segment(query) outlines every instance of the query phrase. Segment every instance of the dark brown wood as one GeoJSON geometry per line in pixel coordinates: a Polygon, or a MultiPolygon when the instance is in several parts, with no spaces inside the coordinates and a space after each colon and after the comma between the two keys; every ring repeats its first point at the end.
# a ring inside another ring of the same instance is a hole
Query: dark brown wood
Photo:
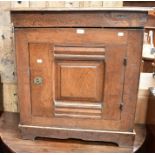
{"type": "Polygon", "coordinates": [[[46,12],[12,12],[12,20],[15,25],[16,53],[18,82],[18,88],[20,107],[20,128],[24,139],[34,139],[39,136],[42,137],[60,138],[64,139],[71,138],[76,138],[93,141],[104,141],[117,143],[120,146],[131,147],[132,149],[135,136],[134,127],[134,121],[137,96],[141,59],[143,32],[142,28],[146,19],[146,11],[140,11],[135,14],[132,12],[107,10],[109,11],[86,11],[46,12]],[[103,28],[105,25],[112,28],[103,28]],[[117,28],[121,26],[125,28],[117,28]]]}
{"type": "Polygon", "coordinates": [[[146,22],[145,28],[147,28],[154,29],[155,25],[154,18],[155,20],[155,10],[151,11],[149,11],[147,23],[146,22]]]}
{"type": "MultiPolygon", "coordinates": [[[[153,1],[124,1],[123,4],[123,6],[128,7],[155,7],[155,2],[153,1]]],[[[155,21],[154,23],[155,17],[155,10],[150,10],[149,13],[148,19],[145,27],[154,28],[155,26],[155,21]]]]}
{"type": "Polygon", "coordinates": [[[149,101],[147,102],[149,102],[148,106],[147,115],[147,124],[150,125],[155,125],[155,116],[154,112],[155,106],[155,88],[153,87],[149,89],[149,94],[150,92],[149,97],[149,101]]]}
{"type": "Polygon", "coordinates": [[[133,6],[131,7],[155,7],[155,2],[153,1],[123,1],[123,6],[129,7],[133,6]]]}
{"type": "Polygon", "coordinates": [[[147,133],[148,131],[147,138],[147,152],[154,153],[155,151],[155,146],[154,148],[155,142],[155,116],[154,112],[155,106],[155,88],[153,87],[149,89],[149,99],[148,103],[147,116],[146,120],[147,128],[147,133]]]}
{"type": "Polygon", "coordinates": [[[38,153],[57,152],[70,153],[68,152],[74,153],[78,152],[80,153],[84,152],[95,153],[118,152],[136,152],[140,149],[144,142],[145,141],[146,133],[145,127],[142,125],[136,125],[135,127],[136,135],[133,150],[132,148],[122,147],[118,147],[111,143],[85,141],[72,139],[65,140],[51,139],[43,138],[45,139],[38,138],[38,139],[34,141],[30,140],[23,140],[21,137],[20,131],[18,128],[19,118],[19,114],[15,113],[12,113],[4,112],[0,118],[0,136],[3,143],[8,149],[4,150],[7,152],[26,153],[38,153]]]}
{"type": "Polygon", "coordinates": [[[153,73],[154,69],[153,64],[154,60],[150,60],[143,58],[143,68],[142,72],[151,73],[153,73]]]}
{"type": "Polygon", "coordinates": [[[139,11],[132,9],[135,11],[130,11],[126,10],[122,11],[121,9],[112,11],[114,10],[109,9],[109,10],[98,10],[93,11],[89,10],[85,11],[46,11],[42,12],[36,11],[27,11],[29,12],[23,11],[12,11],[11,17],[15,27],[143,27],[146,21],[147,15],[147,10],[143,11],[139,11]]]}
{"type": "Polygon", "coordinates": [[[142,53],[142,42],[143,34],[141,30],[129,30],[128,39],[127,52],[126,56],[128,61],[127,64],[125,74],[124,88],[123,97],[123,101],[124,106],[122,111],[121,120],[121,130],[126,130],[127,127],[130,132],[132,130],[134,126],[134,122],[133,121],[135,117],[135,113],[137,100],[138,88],[140,72],[141,63],[142,53]],[[136,44],[135,42],[136,39],[136,44]]]}

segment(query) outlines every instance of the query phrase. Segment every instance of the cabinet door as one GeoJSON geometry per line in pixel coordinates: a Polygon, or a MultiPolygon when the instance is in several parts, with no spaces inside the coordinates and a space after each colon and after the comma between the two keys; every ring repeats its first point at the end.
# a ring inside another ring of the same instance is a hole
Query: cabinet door
{"type": "Polygon", "coordinates": [[[55,90],[54,111],[54,116],[59,116],[83,118],[101,118],[102,114],[103,93],[104,89],[104,73],[105,65],[104,61],[105,55],[105,46],[94,46],[86,45],[88,46],[83,45],[79,46],[73,45],[64,46],[58,45],[54,46],[53,50],[54,56],[55,74],[55,79],[54,86],[55,90]]]}
{"type": "Polygon", "coordinates": [[[54,77],[54,89],[55,95],[54,102],[54,116],[59,117],[89,118],[109,119],[116,120],[120,120],[120,107],[122,103],[123,93],[124,69],[123,60],[125,55],[125,51],[122,47],[109,47],[108,49],[104,46],[83,45],[79,46],[73,45],[58,45],[54,45],[53,49],[54,57],[54,64],[55,68],[54,77]],[[120,51],[117,54],[115,48],[120,51]]]}
{"type": "Polygon", "coordinates": [[[121,115],[121,106],[123,102],[123,89],[125,70],[124,62],[126,55],[126,44],[127,32],[123,30],[121,31],[124,37],[118,37],[118,30],[106,29],[98,29],[94,28],[85,29],[86,33],[82,35],[76,34],[76,29],[70,28],[56,28],[50,29],[32,29],[24,30],[23,34],[21,29],[18,33],[17,38],[23,40],[17,50],[19,51],[21,47],[25,50],[21,55],[21,61],[17,58],[20,64],[22,59],[24,64],[25,65],[18,67],[24,69],[29,69],[29,81],[26,74],[26,82],[24,82],[25,79],[18,74],[19,80],[27,86],[20,88],[28,94],[28,84],[30,87],[30,93],[27,97],[31,99],[24,102],[25,111],[29,114],[22,115],[23,121],[26,120],[25,115],[30,118],[28,119],[32,124],[39,123],[43,125],[71,128],[78,127],[78,128],[101,129],[111,129],[118,130],[120,125],[121,115]],[[111,41],[113,38],[113,44],[111,41]]]}

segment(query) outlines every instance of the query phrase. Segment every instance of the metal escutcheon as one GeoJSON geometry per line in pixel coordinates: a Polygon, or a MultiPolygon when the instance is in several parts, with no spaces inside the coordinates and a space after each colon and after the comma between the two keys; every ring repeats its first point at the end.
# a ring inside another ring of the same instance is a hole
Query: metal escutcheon
{"type": "Polygon", "coordinates": [[[39,85],[43,83],[43,78],[38,76],[39,77],[35,77],[33,81],[35,83],[33,84],[39,85]]]}

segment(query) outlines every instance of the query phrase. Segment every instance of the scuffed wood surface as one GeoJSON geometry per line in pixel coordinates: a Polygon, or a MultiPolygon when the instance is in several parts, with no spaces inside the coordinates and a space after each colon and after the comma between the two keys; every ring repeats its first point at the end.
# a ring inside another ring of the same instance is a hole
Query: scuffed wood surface
{"type": "Polygon", "coordinates": [[[105,1],[103,4],[103,1],[98,2],[92,1],[60,1],[62,2],[54,1],[46,1],[42,2],[40,1],[36,2],[32,1],[15,1],[9,2],[1,1],[0,4],[0,10],[1,8],[0,15],[0,52],[0,65],[1,79],[2,83],[16,83],[16,74],[15,61],[14,54],[15,56],[14,46],[12,43],[13,34],[12,31],[12,27],[10,19],[10,10],[20,10],[18,9],[27,10],[32,10],[37,8],[46,10],[54,8],[85,8],[92,7],[90,8],[113,7],[120,7],[123,5],[121,1],[115,2],[110,1],[105,3],[105,1]]]}
{"type": "MultiPolygon", "coordinates": [[[[10,20],[10,10],[12,9],[16,10],[21,9],[37,9],[34,7],[32,7],[32,3],[30,6],[30,2],[23,2],[19,4],[18,2],[1,1],[0,4],[1,11],[0,12],[0,69],[2,81],[5,84],[3,92],[3,106],[1,101],[1,107],[3,107],[5,111],[18,111],[17,104],[17,96],[15,95],[16,96],[12,95],[16,93],[16,84],[12,84],[12,83],[16,83],[16,77],[15,58],[15,53],[12,40],[13,35],[12,32],[12,26],[10,20]]],[[[140,88],[137,106],[136,119],[135,118],[136,123],[140,123],[144,124],[145,122],[146,113],[148,97],[148,91],[147,89],[143,90],[141,90],[141,85],[140,88]]],[[[79,3],[79,8],[102,7],[122,7],[122,1],[113,2],[107,1],[101,2],[81,1],[79,3]]],[[[69,4],[64,1],[60,2],[52,1],[46,1],[46,5],[43,3],[38,4],[42,9],[59,8],[65,8],[66,4],[68,6],[69,4]]],[[[143,84],[143,85],[147,86],[150,81],[147,78],[143,84]]],[[[70,4],[70,8],[73,5],[75,5],[73,2],[72,5],[70,4]]],[[[149,84],[150,87],[153,84],[149,84]]]]}
{"type": "MultiPolygon", "coordinates": [[[[12,97],[16,89],[14,85],[13,87],[12,84],[16,85],[17,80],[16,77],[15,55],[15,53],[13,41],[12,24],[10,20],[10,10],[27,10],[42,9],[46,10],[56,8],[74,8],[72,9],[79,8],[86,8],[90,7],[93,8],[100,7],[98,8],[107,7],[120,7],[124,4],[120,1],[114,3],[110,1],[105,4],[101,1],[102,2],[86,1],[47,1],[42,2],[40,1],[36,2],[32,1],[0,1],[0,66],[1,82],[5,84],[7,84],[7,89],[3,90],[4,97],[3,95],[4,105],[1,106],[3,106],[5,111],[17,111],[17,101],[16,97],[12,97]]],[[[6,89],[6,86],[2,87],[6,89]]]]}
{"type": "Polygon", "coordinates": [[[87,152],[91,153],[116,152],[135,152],[141,147],[145,140],[146,135],[146,131],[144,126],[142,125],[136,125],[135,128],[136,134],[137,132],[133,150],[128,148],[124,148],[112,145],[112,144],[101,142],[91,142],[80,140],[76,140],[70,139],[66,140],[50,139],[38,139],[34,141],[30,140],[23,140],[22,141],[20,132],[18,128],[19,118],[19,114],[17,113],[6,113],[6,112],[1,115],[0,122],[0,135],[3,142],[12,152],[21,153],[25,153],[50,152],[77,153],[77,152],[82,153],[87,152]]]}
{"type": "Polygon", "coordinates": [[[136,27],[144,27],[146,21],[147,15],[147,11],[144,11],[140,10],[136,12],[133,11],[133,10],[129,12],[130,9],[115,9],[113,12],[112,10],[114,9],[110,8],[109,9],[93,10],[87,10],[87,13],[81,9],[80,12],[77,8],[77,11],[73,10],[65,10],[59,11],[57,14],[57,10],[51,11],[46,11],[43,15],[43,11],[36,11],[34,14],[34,11],[25,12],[23,11],[19,12],[17,11],[13,11],[11,15],[12,22],[14,23],[15,28],[22,27],[42,27],[40,28],[47,27],[110,27],[116,29],[117,26],[117,28],[124,27],[128,28],[129,27],[135,28],[136,27]],[[112,12],[109,13],[109,11],[112,11],[112,12]],[[135,20],[132,19],[134,18],[135,20]]]}

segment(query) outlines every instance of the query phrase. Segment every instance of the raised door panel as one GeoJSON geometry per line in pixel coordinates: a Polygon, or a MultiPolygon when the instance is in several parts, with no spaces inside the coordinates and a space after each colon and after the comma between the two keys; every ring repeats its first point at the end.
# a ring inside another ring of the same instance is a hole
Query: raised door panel
{"type": "Polygon", "coordinates": [[[78,118],[101,118],[102,114],[103,97],[104,83],[104,58],[105,50],[104,46],[98,46],[82,45],[78,45],[55,45],[52,52],[54,53],[55,61],[55,93],[54,112],[55,116],[78,118]]]}
{"type": "Polygon", "coordinates": [[[101,111],[103,99],[103,90],[104,64],[103,62],[83,61],[85,62],[79,61],[69,61],[65,62],[64,61],[60,62],[56,62],[56,85],[55,89],[56,93],[55,110],[55,115],[58,116],[82,117],[101,117],[101,111]]]}
{"type": "Polygon", "coordinates": [[[68,62],[63,61],[59,62],[60,61],[56,62],[56,88],[56,99],[58,100],[62,100],[77,101],[100,102],[102,101],[103,89],[103,82],[104,66],[103,62],[76,61],[66,61],[68,62]]]}
{"type": "Polygon", "coordinates": [[[121,106],[123,103],[123,89],[125,69],[124,60],[126,53],[125,46],[111,45],[102,46],[100,45],[81,45],[76,46],[70,45],[62,46],[58,47],[56,44],[53,49],[55,64],[55,101],[54,105],[55,109],[55,116],[73,117],[77,117],[84,118],[84,117],[99,118],[109,120],[120,120],[121,112],[121,106]]]}

